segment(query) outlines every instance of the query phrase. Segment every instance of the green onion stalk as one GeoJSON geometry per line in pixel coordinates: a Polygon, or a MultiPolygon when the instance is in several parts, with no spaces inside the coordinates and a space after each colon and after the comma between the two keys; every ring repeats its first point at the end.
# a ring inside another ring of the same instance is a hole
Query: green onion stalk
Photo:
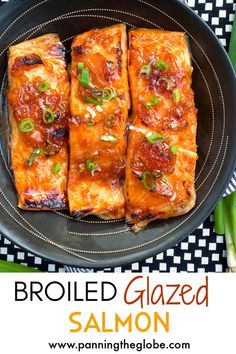
{"type": "MultiPolygon", "coordinates": [[[[227,250],[227,264],[230,272],[236,272],[236,191],[235,191],[226,197],[223,197],[219,202],[214,211],[215,232],[221,235],[225,235],[226,244],[227,250]]],[[[236,72],[236,15],[235,15],[231,37],[230,41],[229,52],[229,56],[236,72]]]]}
{"type": "Polygon", "coordinates": [[[236,272],[236,191],[227,196],[221,199],[214,211],[215,232],[221,235],[225,235],[226,244],[227,250],[227,264],[230,272],[236,272]]]}
{"type": "Polygon", "coordinates": [[[3,273],[10,272],[39,272],[39,270],[38,269],[30,268],[26,266],[19,264],[14,263],[6,261],[0,260],[0,272],[5,272],[3,273]]]}

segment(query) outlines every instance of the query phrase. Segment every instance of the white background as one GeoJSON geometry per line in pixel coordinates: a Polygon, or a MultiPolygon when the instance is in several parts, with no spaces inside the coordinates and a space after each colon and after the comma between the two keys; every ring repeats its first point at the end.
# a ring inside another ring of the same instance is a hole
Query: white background
{"type": "MultiPolygon", "coordinates": [[[[116,342],[123,339],[138,342],[144,338],[151,341],[154,337],[156,341],[168,343],[173,342],[190,342],[191,350],[146,350],[145,353],[169,353],[220,354],[234,351],[235,345],[235,323],[236,307],[235,303],[236,293],[236,279],[234,274],[209,274],[209,307],[193,305],[188,306],[180,305],[165,306],[159,305],[147,306],[142,310],[138,304],[128,306],[124,302],[123,297],[124,291],[129,281],[138,274],[78,274],[0,274],[0,302],[1,306],[0,319],[0,352],[4,354],[12,354],[16,353],[24,354],[71,353],[78,351],[72,350],[53,350],[48,348],[48,342],[72,342],[111,341],[116,342]],[[86,281],[111,281],[117,286],[118,293],[115,299],[109,302],[68,302],[64,300],[53,302],[46,300],[42,302],[35,301],[14,302],[14,291],[15,281],[39,281],[46,285],[52,281],[58,281],[66,285],[69,282],[77,282],[83,297],[84,291],[84,285],[86,281]],[[101,311],[106,311],[108,318],[108,324],[112,326],[113,313],[117,312],[123,318],[131,312],[136,313],[143,311],[149,312],[158,311],[163,317],[166,311],[170,311],[170,330],[167,334],[161,326],[158,334],[152,331],[141,333],[134,330],[131,334],[124,328],[118,333],[97,333],[94,329],[84,333],[70,333],[70,328],[74,327],[69,321],[70,312],[82,312],[84,323],[91,312],[95,312],[98,322],[101,317],[101,311]]],[[[151,287],[157,284],[190,284],[196,289],[205,282],[206,275],[196,274],[150,274],[151,287]]],[[[139,282],[140,286],[135,289],[145,288],[145,280],[139,282]]],[[[92,352],[116,353],[113,351],[102,351],[94,351],[92,352]]],[[[91,353],[91,350],[83,350],[82,353],[91,353]]],[[[137,353],[136,349],[129,352],[137,353]]]]}

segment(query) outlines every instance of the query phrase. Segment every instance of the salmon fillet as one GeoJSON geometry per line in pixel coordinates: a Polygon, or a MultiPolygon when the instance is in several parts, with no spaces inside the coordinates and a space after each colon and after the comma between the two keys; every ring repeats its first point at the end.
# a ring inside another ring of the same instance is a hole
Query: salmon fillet
{"type": "Polygon", "coordinates": [[[69,98],[70,88],[64,56],[64,47],[56,34],[48,34],[10,47],[8,67],[9,89],[8,93],[9,115],[11,130],[11,164],[14,174],[16,187],[18,195],[18,206],[23,209],[36,210],[63,209],[67,207],[68,137],[69,98]]]}
{"type": "Polygon", "coordinates": [[[129,100],[127,65],[127,45],[126,30],[124,24],[119,24],[104,28],[92,30],[75,37],[72,45],[71,92],[70,106],[72,118],[69,123],[70,164],[68,193],[70,212],[78,218],[92,214],[104,219],[113,219],[125,217],[125,203],[122,184],[124,180],[126,152],[125,129],[130,101],[129,100]]]}
{"type": "Polygon", "coordinates": [[[187,41],[184,33],[149,29],[137,29],[129,31],[129,73],[133,111],[129,131],[129,138],[125,185],[126,209],[126,221],[136,232],[144,227],[152,220],[173,217],[187,213],[195,204],[196,197],[194,184],[195,166],[197,158],[196,145],[197,112],[194,102],[194,94],[191,88],[191,81],[192,69],[187,41]]]}

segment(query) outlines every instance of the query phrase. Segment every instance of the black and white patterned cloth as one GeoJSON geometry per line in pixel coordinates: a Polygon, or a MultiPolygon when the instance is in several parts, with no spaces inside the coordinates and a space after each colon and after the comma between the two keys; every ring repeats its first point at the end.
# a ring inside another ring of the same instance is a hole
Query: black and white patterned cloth
{"type": "MultiPolygon", "coordinates": [[[[174,247],[162,253],[138,263],[128,264],[122,267],[110,268],[98,271],[94,269],[90,270],[92,272],[167,272],[225,272],[227,267],[226,260],[226,249],[224,237],[214,233],[213,215],[210,215],[188,238],[174,247]]],[[[208,23],[227,50],[228,46],[236,7],[236,0],[186,0],[185,2],[208,23]]],[[[43,271],[54,272],[70,272],[74,271],[87,272],[87,269],[77,269],[52,263],[44,259],[35,256],[13,244],[2,235],[0,233],[0,259],[6,260],[23,264],[37,268],[43,271]]],[[[236,171],[225,193],[226,195],[231,193],[236,187],[236,171]]],[[[1,5],[9,0],[0,0],[1,5]]]]}

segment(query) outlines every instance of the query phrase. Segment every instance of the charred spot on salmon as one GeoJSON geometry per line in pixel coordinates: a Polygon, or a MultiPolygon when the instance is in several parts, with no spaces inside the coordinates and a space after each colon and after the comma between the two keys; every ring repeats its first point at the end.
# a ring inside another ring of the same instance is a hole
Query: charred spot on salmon
{"type": "Polygon", "coordinates": [[[36,200],[31,200],[31,198],[25,199],[24,202],[24,206],[27,208],[41,209],[45,207],[51,209],[59,209],[66,208],[67,206],[67,204],[65,200],[65,197],[54,193],[51,193],[50,195],[45,198],[43,198],[36,200]]]}
{"type": "Polygon", "coordinates": [[[126,222],[127,226],[131,228],[131,231],[133,226],[134,226],[134,222],[128,219],[126,219],[126,222]]]}
{"type": "Polygon", "coordinates": [[[59,128],[57,129],[56,129],[53,135],[53,137],[57,139],[58,138],[64,137],[68,137],[69,133],[69,132],[68,128],[64,129],[66,128],[59,128]]]}
{"type": "Polygon", "coordinates": [[[12,72],[13,72],[18,69],[22,67],[23,66],[29,66],[29,67],[33,65],[43,64],[43,62],[41,58],[37,55],[33,53],[26,56],[16,58],[13,65],[12,66],[12,72]]]}
{"type": "Polygon", "coordinates": [[[43,207],[43,205],[36,202],[32,202],[29,200],[25,200],[24,202],[24,206],[27,208],[42,209],[43,207]]]}
{"type": "Polygon", "coordinates": [[[80,211],[72,211],[72,215],[74,218],[79,219],[86,216],[87,215],[94,209],[92,208],[88,208],[80,211]]]}
{"type": "Polygon", "coordinates": [[[65,47],[61,44],[56,44],[52,46],[50,50],[50,53],[55,56],[60,56],[64,58],[65,58],[66,52],[66,51],[65,47]]]}
{"type": "Polygon", "coordinates": [[[131,217],[134,218],[138,217],[140,213],[140,211],[136,211],[131,213],[131,217]]]}
{"type": "Polygon", "coordinates": [[[82,55],[83,53],[83,47],[81,46],[75,46],[73,49],[74,54],[77,55],[82,55]]]}
{"type": "Polygon", "coordinates": [[[154,218],[156,217],[156,214],[154,213],[149,213],[145,215],[140,218],[139,221],[142,221],[154,218]]]}
{"type": "Polygon", "coordinates": [[[37,55],[36,54],[32,54],[32,56],[27,57],[29,56],[22,57],[22,62],[27,65],[43,64],[43,62],[41,58],[37,55]]]}

